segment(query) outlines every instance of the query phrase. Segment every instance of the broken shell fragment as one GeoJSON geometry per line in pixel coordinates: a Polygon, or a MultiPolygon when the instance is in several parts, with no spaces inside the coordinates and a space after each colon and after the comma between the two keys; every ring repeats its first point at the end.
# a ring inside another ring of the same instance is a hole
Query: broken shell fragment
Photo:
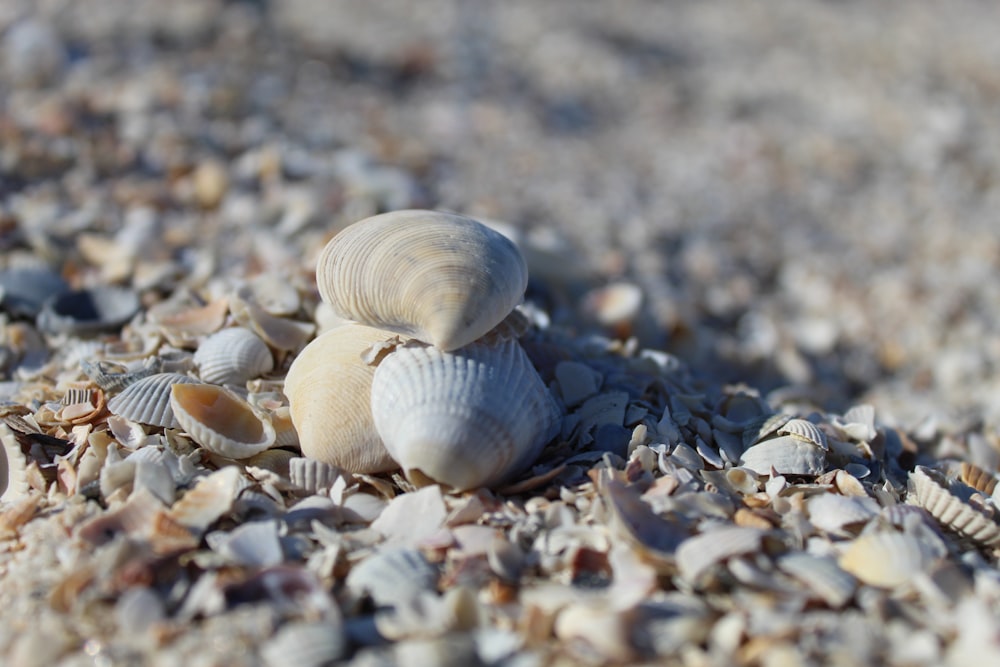
{"type": "Polygon", "coordinates": [[[528,278],[526,262],[514,242],[471,218],[434,211],[402,210],[369,217],[342,230],[324,248],[317,262],[317,283],[322,299],[332,306],[339,316],[411,336],[447,351],[472,343],[502,321],[514,308],[525,292],[528,278]]]}
{"type": "Polygon", "coordinates": [[[275,432],[269,420],[258,415],[249,404],[228,390],[218,385],[196,383],[192,384],[176,384],[171,389],[170,403],[178,423],[199,445],[218,455],[236,459],[246,459],[272,446],[275,439],[275,432]]]}
{"type": "Polygon", "coordinates": [[[362,354],[374,345],[396,337],[394,333],[356,324],[346,324],[323,334],[309,343],[294,360],[285,379],[284,392],[288,398],[291,418],[299,437],[299,445],[304,456],[354,472],[374,473],[398,468],[382,443],[371,416],[370,395],[375,368],[362,360],[362,354]]]}
{"type": "Polygon", "coordinates": [[[270,350],[262,339],[250,330],[240,327],[232,327],[218,331],[205,339],[194,354],[194,362],[198,368],[201,379],[205,382],[216,384],[228,384],[241,385],[273,370],[274,361],[270,350]]]}
{"type": "Polygon", "coordinates": [[[137,423],[158,426],[166,428],[178,428],[179,424],[175,418],[170,399],[171,387],[176,384],[197,383],[195,379],[179,373],[158,373],[140,379],[130,384],[119,394],[108,401],[107,406],[111,413],[137,423]]]}
{"type": "Polygon", "coordinates": [[[399,347],[380,362],[373,377],[371,401],[374,423],[386,447],[411,481],[420,484],[431,480],[460,490],[499,484],[531,464],[559,428],[559,411],[552,397],[516,340],[492,346],[477,343],[449,352],[417,344],[399,347]]]}

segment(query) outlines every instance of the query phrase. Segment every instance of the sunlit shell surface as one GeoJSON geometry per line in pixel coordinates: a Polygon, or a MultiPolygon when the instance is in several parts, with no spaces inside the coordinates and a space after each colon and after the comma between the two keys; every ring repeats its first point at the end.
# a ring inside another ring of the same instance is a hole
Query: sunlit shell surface
{"type": "Polygon", "coordinates": [[[946,478],[939,472],[923,466],[917,466],[909,476],[908,485],[911,491],[908,497],[909,502],[924,508],[947,529],[983,546],[994,547],[1000,544],[1000,524],[997,520],[995,507],[987,497],[962,483],[949,484],[946,478]]]}
{"type": "Polygon", "coordinates": [[[407,210],[378,215],[353,224],[336,235],[323,250],[317,262],[317,283],[321,296],[342,317],[408,335],[445,350],[453,350],[474,341],[501,322],[521,299],[527,286],[527,267],[519,250],[509,239],[471,218],[431,211],[407,210]]]}
{"type": "Polygon", "coordinates": [[[246,459],[272,446],[275,439],[275,432],[269,420],[258,415],[248,403],[223,387],[216,385],[196,383],[192,384],[179,384],[172,387],[170,401],[175,417],[182,428],[201,446],[216,454],[235,459],[246,459]]]}
{"type": "Polygon", "coordinates": [[[762,475],[769,474],[772,468],[779,474],[820,475],[824,470],[826,461],[824,448],[791,435],[785,435],[758,442],[744,451],[739,464],[762,475]]]}
{"type": "Polygon", "coordinates": [[[273,358],[270,350],[262,339],[250,330],[240,327],[231,327],[219,331],[206,338],[194,354],[194,360],[202,380],[209,383],[243,385],[246,381],[260,376],[271,371],[273,367],[273,358]]]}
{"type": "Polygon", "coordinates": [[[872,586],[891,588],[910,582],[915,575],[928,569],[933,560],[932,551],[917,538],[907,534],[891,532],[877,532],[863,535],[852,542],[841,555],[838,561],[839,566],[863,582],[872,586]]]}
{"type": "Polygon", "coordinates": [[[375,368],[363,361],[362,354],[374,345],[395,337],[393,333],[356,324],[346,324],[323,334],[309,343],[294,360],[286,376],[284,391],[289,400],[292,421],[298,433],[301,451],[305,456],[325,462],[352,472],[379,472],[397,468],[376,431],[371,414],[370,397],[375,368]]]}
{"type": "Polygon", "coordinates": [[[517,342],[509,341],[494,346],[472,344],[450,353],[418,344],[400,347],[383,359],[375,371],[371,399],[375,425],[389,452],[411,479],[427,478],[458,489],[495,485],[509,478],[534,461],[545,444],[554,436],[559,424],[559,412],[550,394],[517,342]]]}
{"type": "Polygon", "coordinates": [[[142,378],[130,384],[119,394],[109,400],[107,405],[110,412],[134,422],[168,428],[176,428],[180,425],[175,418],[170,399],[171,387],[176,384],[197,383],[197,380],[189,376],[177,373],[159,373],[142,378]]]}

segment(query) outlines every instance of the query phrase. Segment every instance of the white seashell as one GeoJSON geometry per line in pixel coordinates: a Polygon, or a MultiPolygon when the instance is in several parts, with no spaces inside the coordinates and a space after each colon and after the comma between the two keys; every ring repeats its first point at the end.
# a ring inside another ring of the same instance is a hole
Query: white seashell
{"type": "Polygon", "coordinates": [[[378,552],[353,567],[347,576],[345,582],[348,590],[357,598],[367,595],[379,606],[390,606],[410,599],[425,591],[435,591],[438,578],[438,571],[418,550],[409,548],[389,548],[378,552]]]}
{"type": "Polygon", "coordinates": [[[14,501],[25,495],[29,489],[27,474],[27,462],[14,433],[6,424],[0,424],[0,467],[0,501],[14,501]]]}
{"type": "Polygon", "coordinates": [[[338,622],[308,621],[291,623],[282,627],[274,636],[261,646],[261,655],[267,667],[284,667],[288,665],[299,667],[321,667],[332,664],[343,656],[349,646],[342,625],[338,622]]]}
{"type": "Polygon", "coordinates": [[[805,442],[821,447],[826,451],[828,447],[825,433],[815,424],[809,420],[796,418],[788,420],[774,432],[779,435],[788,435],[799,439],[805,442]]]}
{"type": "Polygon", "coordinates": [[[230,531],[219,531],[206,535],[206,542],[211,549],[234,564],[260,568],[277,566],[283,562],[284,557],[280,541],[278,524],[277,520],[263,520],[245,523],[230,531]]]}
{"type": "Polygon", "coordinates": [[[691,537],[681,542],[676,551],[676,558],[680,576],[685,580],[694,584],[715,565],[731,557],[759,551],[767,531],[758,528],[734,526],[727,526],[691,537]]]}
{"type": "Polygon", "coordinates": [[[867,522],[879,514],[879,506],[872,498],[852,496],[845,496],[832,493],[824,493],[810,498],[807,504],[810,521],[816,527],[827,532],[838,534],[851,526],[858,526],[867,522]]]}
{"type": "Polygon", "coordinates": [[[559,428],[559,411],[552,397],[516,340],[493,346],[473,344],[451,352],[414,344],[398,348],[379,363],[373,379],[371,397],[373,421],[389,452],[411,480],[424,481],[428,479],[460,490],[499,484],[530,465],[559,428]]]}
{"type": "Polygon", "coordinates": [[[370,398],[375,368],[362,360],[362,353],[374,345],[395,337],[393,333],[356,324],[348,324],[326,332],[308,344],[293,361],[285,380],[284,391],[288,398],[292,421],[298,433],[300,449],[305,456],[357,473],[374,473],[398,468],[383,444],[372,420],[370,398]]]}
{"type": "Polygon", "coordinates": [[[758,442],[770,436],[793,418],[790,414],[778,413],[771,415],[765,415],[750,419],[743,430],[742,436],[743,446],[745,450],[758,442]]]}
{"type": "Polygon", "coordinates": [[[930,549],[917,538],[907,534],[891,532],[879,532],[864,534],[852,542],[838,559],[839,566],[868,585],[886,588],[893,588],[911,581],[915,575],[927,570],[933,562],[933,556],[930,549]]]}
{"type": "Polygon", "coordinates": [[[471,218],[433,211],[405,210],[376,215],[349,226],[334,237],[322,251],[317,262],[317,284],[321,297],[342,317],[414,337],[448,352],[473,342],[502,321],[523,297],[528,279],[526,263],[517,247],[508,239],[471,218]]]}
{"type": "Polygon", "coordinates": [[[218,331],[205,339],[194,354],[194,362],[198,368],[201,379],[206,383],[244,385],[248,380],[256,378],[273,370],[274,361],[270,350],[262,339],[250,330],[240,327],[232,327],[218,331]]]}
{"type": "Polygon", "coordinates": [[[311,494],[324,493],[330,489],[336,480],[342,476],[343,471],[339,468],[320,460],[301,457],[297,457],[289,460],[289,479],[293,485],[311,494]]]}
{"type": "Polygon", "coordinates": [[[825,452],[821,447],[804,441],[794,436],[786,435],[759,442],[746,450],[739,462],[741,466],[748,468],[762,475],[769,475],[772,468],[779,474],[810,475],[816,476],[823,473],[826,461],[825,452]]]}
{"type": "Polygon", "coordinates": [[[271,447],[275,439],[275,433],[269,419],[263,418],[246,402],[228,390],[218,385],[196,383],[192,384],[179,384],[172,387],[170,401],[174,414],[179,424],[199,445],[216,454],[235,459],[246,459],[271,447]]]}
{"type": "Polygon", "coordinates": [[[779,569],[807,586],[817,596],[833,608],[838,609],[844,606],[850,599],[857,587],[857,583],[854,577],[840,568],[833,558],[817,556],[804,552],[793,552],[781,556],[776,563],[779,569]]]}
{"type": "Polygon", "coordinates": [[[984,547],[994,547],[1000,544],[1000,525],[996,517],[996,509],[991,500],[963,484],[949,484],[945,477],[937,471],[923,466],[918,466],[909,474],[907,501],[923,508],[933,516],[943,527],[984,547]]]}
{"type": "Polygon", "coordinates": [[[178,373],[158,373],[138,380],[129,385],[119,394],[110,399],[107,404],[108,410],[114,414],[134,422],[168,428],[178,428],[179,424],[175,418],[170,400],[171,387],[176,384],[197,383],[197,379],[178,373]]]}
{"type": "Polygon", "coordinates": [[[302,348],[315,332],[315,324],[272,315],[254,301],[247,290],[241,290],[230,297],[230,310],[234,319],[240,324],[258,335],[269,345],[279,350],[296,351],[302,348]]]}
{"type": "Polygon", "coordinates": [[[846,436],[857,441],[870,441],[874,439],[877,433],[875,425],[875,408],[870,404],[860,404],[854,406],[844,413],[840,427],[846,436]]]}

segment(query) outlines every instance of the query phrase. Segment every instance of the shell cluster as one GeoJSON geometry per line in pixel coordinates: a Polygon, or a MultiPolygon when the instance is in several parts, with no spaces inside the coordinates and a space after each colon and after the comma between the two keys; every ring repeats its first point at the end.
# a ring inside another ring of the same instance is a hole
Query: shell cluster
{"type": "Polygon", "coordinates": [[[373,216],[348,227],[331,239],[319,256],[316,275],[320,295],[339,317],[354,321],[329,331],[312,341],[293,362],[284,385],[303,454],[354,472],[377,472],[401,466],[408,479],[417,484],[440,483],[458,490],[500,484],[530,465],[558,429],[560,413],[548,389],[505,323],[523,296],[528,278],[526,263],[516,245],[500,233],[470,218],[435,211],[405,210],[373,216]]]}

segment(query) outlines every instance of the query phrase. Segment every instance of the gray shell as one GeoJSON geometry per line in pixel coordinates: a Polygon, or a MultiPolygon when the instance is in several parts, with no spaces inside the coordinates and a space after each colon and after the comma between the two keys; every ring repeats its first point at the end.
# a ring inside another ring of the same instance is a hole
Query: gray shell
{"type": "Polygon", "coordinates": [[[197,383],[197,379],[178,373],[159,373],[141,379],[129,385],[119,394],[108,401],[107,406],[111,413],[139,423],[167,428],[179,428],[180,426],[175,417],[170,402],[171,387],[175,383],[197,383]]]}

